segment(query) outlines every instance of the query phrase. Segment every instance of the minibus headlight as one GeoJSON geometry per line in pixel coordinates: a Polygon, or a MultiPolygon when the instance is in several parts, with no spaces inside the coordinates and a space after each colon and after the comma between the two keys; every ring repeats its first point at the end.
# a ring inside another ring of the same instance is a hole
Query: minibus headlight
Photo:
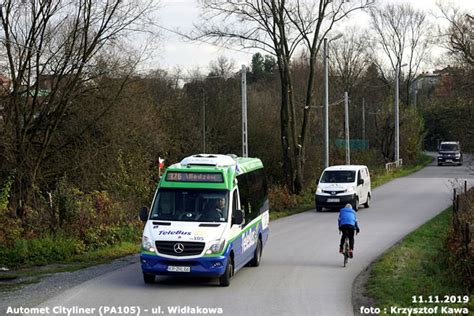
{"type": "Polygon", "coordinates": [[[322,193],[322,189],[318,187],[317,186],[316,193],[322,193]]]}
{"type": "Polygon", "coordinates": [[[461,154],[460,153],[456,153],[455,156],[456,158],[460,158],[461,156],[461,154]]]}
{"type": "Polygon", "coordinates": [[[216,254],[222,252],[225,244],[225,239],[221,239],[214,241],[206,252],[206,254],[216,254]]]}
{"type": "Polygon", "coordinates": [[[354,187],[351,187],[347,189],[346,188],[345,192],[350,193],[354,192],[354,187]]]}
{"type": "Polygon", "coordinates": [[[145,251],[154,252],[155,252],[155,250],[151,242],[148,237],[144,236],[143,235],[142,242],[142,247],[145,251]]]}

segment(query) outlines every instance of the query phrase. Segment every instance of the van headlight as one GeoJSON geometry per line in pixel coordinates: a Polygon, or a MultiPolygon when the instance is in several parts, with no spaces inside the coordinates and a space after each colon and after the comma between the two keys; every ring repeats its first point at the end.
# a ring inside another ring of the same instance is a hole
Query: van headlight
{"type": "Polygon", "coordinates": [[[142,242],[142,249],[146,251],[153,252],[155,252],[155,250],[151,241],[148,237],[144,236],[143,235],[142,242]]]}
{"type": "Polygon", "coordinates": [[[212,242],[211,245],[206,252],[206,254],[215,254],[220,253],[223,251],[225,243],[225,239],[219,239],[212,242]]]}
{"type": "Polygon", "coordinates": [[[322,189],[318,187],[317,186],[316,193],[322,193],[322,189]]]}
{"type": "Polygon", "coordinates": [[[354,187],[351,187],[345,190],[346,193],[350,193],[354,192],[354,187]]]}
{"type": "Polygon", "coordinates": [[[461,154],[460,153],[456,153],[455,156],[456,158],[460,158],[461,156],[461,154]]]}

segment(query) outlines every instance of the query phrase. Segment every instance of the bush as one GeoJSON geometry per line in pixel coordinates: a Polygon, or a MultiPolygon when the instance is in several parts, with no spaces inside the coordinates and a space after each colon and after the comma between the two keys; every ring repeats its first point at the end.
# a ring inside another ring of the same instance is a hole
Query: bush
{"type": "Polygon", "coordinates": [[[1,188],[0,189],[0,245],[4,245],[6,246],[11,245],[14,241],[19,239],[22,234],[22,229],[20,225],[20,221],[9,214],[8,206],[10,194],[13,182],[13,177],[9,176],[1,188]]]}
{"type": "Polygon", "coordinates": [[[138,221],[137,223],[132,223],[125,226],[104,226],[94,227],[90,228],[85,231],[84,241],[88,250],[95,249],[112,245],[122,242],[139,242],[141,236],[141,232],[142,228],[138,221]]]}
{"type": "Polygon", "coordinates": [[[275,211],[283,211],[283,210],[295,207],[297,204],[297,200],[296,195],[291,194],[286,186],[280,186],[276,185],[278,186],[273,186],[269,188],[270,210],[275,211]]]}
{"type": "Polygon", "coordinates": [[[83,253],[86,249],[84,244],[81,240],[60,235],[56,236],[46,236],[29,240],[25,239],[19,239],[10,247],[0,246],[0,265],[4,267],[4,265],[13,267],[23,265],[37,265],[46,264],[54,262],[63,261],[74,255],[83,253]]]}

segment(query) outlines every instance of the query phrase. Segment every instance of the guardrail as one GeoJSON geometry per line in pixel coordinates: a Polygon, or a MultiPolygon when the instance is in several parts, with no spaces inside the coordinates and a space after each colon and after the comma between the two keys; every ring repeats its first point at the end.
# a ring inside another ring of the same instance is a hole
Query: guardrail
{"type": "Polygon", "coordinates": [[[400,168],[403,164],[403,160],[401,159],[398,160],[398,161],[386,163],[385,166],[386,171],[389,171],[400,168]]]}

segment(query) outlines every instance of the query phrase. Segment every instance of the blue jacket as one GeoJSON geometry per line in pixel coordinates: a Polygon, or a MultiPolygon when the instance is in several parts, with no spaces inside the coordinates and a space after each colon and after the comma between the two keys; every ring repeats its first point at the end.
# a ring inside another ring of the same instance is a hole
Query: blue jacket
{"type": "Polygon", "coordinates": [[[338,224],[339,228],[343,225],[350,225],[354,226],[357,230],[359,229],[357,221],[357,219],[355,211],[351,208],[342,208],[340,211],[339,215],[338,224]]]}

